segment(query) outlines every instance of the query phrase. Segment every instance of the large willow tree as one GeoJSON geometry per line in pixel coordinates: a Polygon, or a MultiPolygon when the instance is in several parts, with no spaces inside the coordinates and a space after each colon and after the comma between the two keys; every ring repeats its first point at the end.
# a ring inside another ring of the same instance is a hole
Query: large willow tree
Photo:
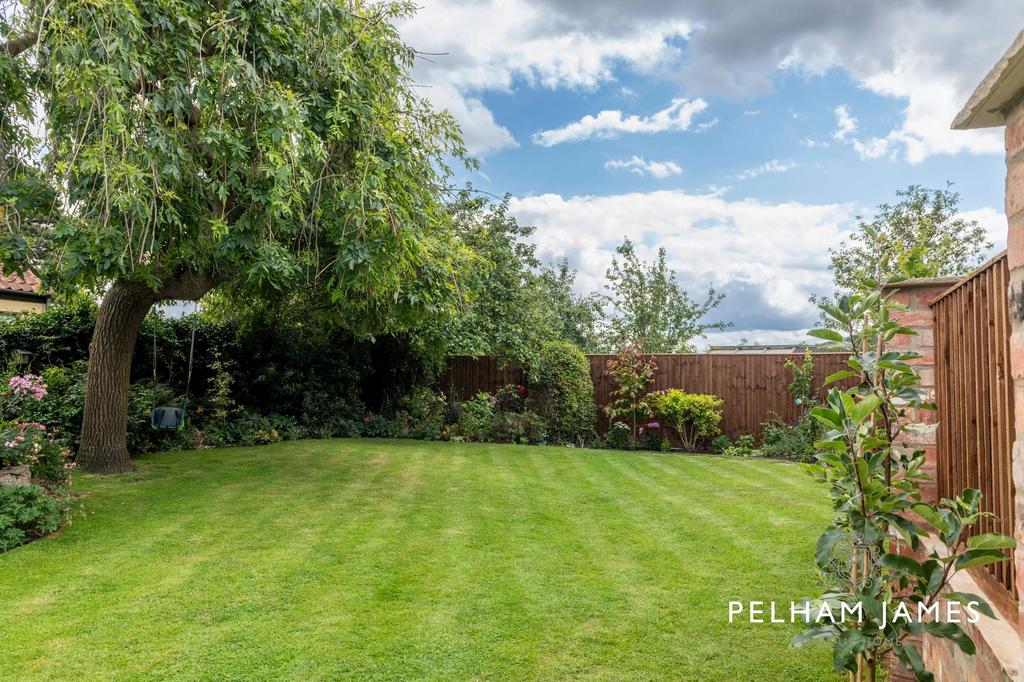
{"type": "Polygon", "coordinates": [[[103,294],[91,348],[79,464],[88,471],[113,472],[130,468],[125,439],[127,393],[131,356],[141,322],[154,303],[169,299],[197,300],[214,289],[243,300],[288,290],[314,292],[336,308],[339,320],[366,333],[397,331],[424,315],[446,312],[455,303],[456,242],[448,236],[441,197],[450,171],[443,160],[464,156],[457,130],[448,115],[435,113],[416,95],[408,73],[415,54],[401,42],[391,22],[411,10],[411,4],[347,2],[342,0],[53,0],[9,4],[2,18],[7,35],[0,49],[0,77],[4,98],[0,133],[5,233],[0,254],[4,267],[38,269],[51,284],[74,284],[103,294]],[[23,125],[35,113],[35,128],[23,125]]]}

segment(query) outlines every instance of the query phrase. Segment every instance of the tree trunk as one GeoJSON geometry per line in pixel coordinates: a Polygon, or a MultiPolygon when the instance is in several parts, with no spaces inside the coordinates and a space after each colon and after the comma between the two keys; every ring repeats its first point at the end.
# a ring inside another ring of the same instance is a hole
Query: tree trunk
{"type": "Polygon", "coordinates": [[[115,281],[104,297],[99,309],[90,348],[81,439],[76,461],[81,470],[97,473],[116,473],[131,470],[131,465],[126,441],[128,393],[133,352],[141,324],[152,305],[160,300],[173,299],[197,300],[213,287],[212,281],[204,277],[184,273],[169,281],[156,293],[144,284],[115,281]]]}
{"type": "Polygon", "coordinates": [[[117,281],[113,283],[101,303],[91,341],[81,439],[76,461],[80,468],[86,471],[100,473],[113,473],[127,471],[131,466],[126,440],[128,390],[133,352],[141,324],[155,300],[155,293],[143,284],[130,284],[117,281]]]}

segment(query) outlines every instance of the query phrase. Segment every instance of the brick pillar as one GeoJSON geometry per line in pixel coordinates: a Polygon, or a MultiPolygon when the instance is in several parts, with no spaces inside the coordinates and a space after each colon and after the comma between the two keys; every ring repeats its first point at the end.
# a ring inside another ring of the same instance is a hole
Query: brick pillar
{"type": "MultiPolygon", "coordinates": [[[[929,279],[909,280],[894,286],[894,299],[909,309],[895,314],[894,318],[916,332],[917,336],[897,336],[890,347],[915,351],[922,357],[910,362],[916,369],[921,379],[920,385],[927,393],[929,402],[935,402],[935,350],[934,315],[929,305],[955,282],[957,278],[935,278],[929,279]]],[[[937,489],[935,479],[937,457],[935,431],[924,434],[905,434],[898,442],[900,449],[909,452],[924,450],[926,455],[926,463],[922,469],[930,476],[930,480],[922,483],[921,490],[924,501],[934,503],[938,501],[937,489]]],[[[918,423],[934,423],[938,417],[933,410],[914,410],[910,415],[910,421],[918,423]]]]}
{"type": "MultiPolygon", "coordinates": [[[[921,357],[911,361],[920,377],[920,385],[927,393],[927,400],[935,402],[935,348],[934,317],[930,304],[955,282],[956,278],[929,279],[909,280],[894,286],[891,291],[894,300],[908,307],[906,311],[894,314],[894,318],[915,331],[917,336],[898,336],[889,344],[892,349],[916,351],[921,357]]],[[[922,499],[933,504],[938,501],[936,478],[937,453],[935,432],[924,434],[905,434],[898,442],[899,449],[908,452],[925,450],[926,462],[922,469],[931,478],[921,484],[922,499]]],[[[889,674],[890,682],[914,682],[917,677],[892,658],[889,674]]],[[[930,410],[914,410],[910,415],[910,421],[916,423],[934,423],[937,419],[935,412],[930,410]]],[[[923,640],[921,636],[914,636],[912,641],[923,654],[923,640]]],[[[907,545],[900,543],[900,552],[909,555],[914,554],[907,545]]],[[[924,551],[914,558],[924,559],[924,551]]]]}
{"type": "MultiPolygon", "coordinates": [[[[1014,398],[1016,407],[1015,426],[1016,440],[1013,447],[1013,478],[1015,486],[1015,523],[1014,534],[1017,541],[1017,548],[1014,554],[1016,585],[1020,600],[1020,631],[1024,631],[1024,104],[1017,104],[1006,120],[1005,139],[1007,172],[1005,206],[1008,223],[1008,246],[1007,253],[1010,276],[1009,294],[1011,327],[1010,348],[1011,375],[1014,381],[1014,398]]],[[[1019,667],[1024,671],[1024,646],[1019,667]]]]}

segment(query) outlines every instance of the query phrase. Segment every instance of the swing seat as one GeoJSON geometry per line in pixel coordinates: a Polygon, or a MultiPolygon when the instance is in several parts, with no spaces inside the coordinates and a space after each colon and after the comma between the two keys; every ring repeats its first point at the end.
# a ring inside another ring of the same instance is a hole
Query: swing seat
{"type": "Polygon", "coordinates": [[[163,406],[153,407],[151,414],[151,428],[159,430],[178,430],[183,427],[185,419],[185,409],[180,407],[163,406]]]}

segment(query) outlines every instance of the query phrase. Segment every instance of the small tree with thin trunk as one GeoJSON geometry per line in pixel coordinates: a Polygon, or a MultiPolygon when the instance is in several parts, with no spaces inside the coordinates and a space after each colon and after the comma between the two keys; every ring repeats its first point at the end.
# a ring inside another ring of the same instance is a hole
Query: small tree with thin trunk
{"type": "Polygon", "coordinates": [[[614,387],[611,391],[612,401],[604,407],[605,412],[612,420],[625,419],[630,428],[631,447],[635,447],[638,439],[638,420],[648,418],[652,412],[648,398],[648,390],[658,366],[651,358],[644,355],[636,345],[625,346],[612,360],[607,361],[604,373],[611,378],[614,387]]]}
{"type": "Polygon", "coordinates": [[[331,0],[263,0],[259,2],[211,2],[204,0],[66,0],[16,3],[4,16],[0,77],[3,99],[0,132],[2,168],[21,167],[21,173],[0,172],[0,199],[5,198],[0,258],[6,269],[38,269],[49,284],[81,286],[103,294],[90,354],[79,463],[87,471],[114,472],[130,468],[125,439],[127,392],[131,355],[141,322],[154,303],[170,299],[198,300],[214,288],[242,300],[297,291],[316,292],[340,323],[365,333],[403,330],[424,313],[436,315],[450,311],[457,294],[453,274],[460,258],[456,240],[450,238],[440,196],[450,172],[443,160],[464,155],[452,118],[435,112],[413,92],[409,72],[415,53],[401,42],[392,23],[412,11],[411,3],[331,0]],[[29,177],[44,179],[53,199],[47,210],[13,210],[28,193],[14,186],[29,177]],[[44,138],[34,147],[27,125],[34,102],[42,106],[44,138]]]}
{"type": "Polygon", "coordinates": [[[990,514],[980,510],[981,492],[966,488],[959,496],[932,504],[921,499],[925,451],[905,452],[899,445],[902,434],[935,427],[911,421],[917,410],[935,409],[919,385],[919,378],[911,363],[919,354],[896,348],[895,338],[915,333],[901,324],[894,313],[906,309],[880,290],[840,299],[837,305],[822,306],[832,328],[810,332],[849,353],[848,369],[830,376],[827,383],[854,377],[860,382],[848,390],[831,389],[825,403],[810,410],[825,430],[816,446],[818,466],[810,467],[826,485],[835,511],[831,525],[818,539],[815,555],[827,591],[808,610],[809,628],[793,641],[798,645],[815,638],[832,639],[834,671],[848,671],[850,682],[875,682],[879,665],[893,655],[923,682],[934,679],[912,639],[915,635],[947,638],[967,655],[975,653],[975,645],[959,621],[941,615],[942,600],[992,616],[991,608],[980,596],[952,591],[949,583],[956,572],[1008,559],[1005,551],[1015,546],[1014,539],[997,533],[971,534],[972,528],[990,514]],[[941,542],[926,550],[921,539],[932,533],[941,542]],[[924,558],[912,557],[900,551],[899,541],[905,544],[924,558]]]}

